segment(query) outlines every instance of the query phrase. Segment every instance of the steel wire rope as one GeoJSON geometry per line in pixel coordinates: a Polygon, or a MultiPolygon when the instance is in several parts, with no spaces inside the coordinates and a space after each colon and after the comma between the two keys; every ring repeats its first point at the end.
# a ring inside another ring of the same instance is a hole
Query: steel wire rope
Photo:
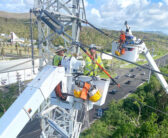
{"type": "MultiPolygon", "coordinates": [[[[161,74],[168,77],[168,74],[157,71],[145,66],[140,65],[136,63],[129,61],[119,57],[108,53],[101,50],[96,49],[96,51],[100,51],[98,52],[103,53],[118,59],[121,60],[122,60],[129,63],[133,64],[140,67],[144,69],[150,70],[156,73],[161,74]]],[[[76,42],[73,38],[69,36],[64,32],[62,32],[62,34],[67,36],[67,37],[72,41],[68,43],[72,43],[70,44],[75,45],[79,47],[82,46],[83,47],[87,47],[87,48],[89,47],[79,42],[76,42]]],[[[107,36],[109,36],[109,35],[102,31],[100,29],[89,23],[89,26],[90,25],[100,32],[107,36]]],[[[87,21],[81,20],[83,23],[88,23],[87,21]]]]}
{"type": "Polygon", "coordinates": [[[35,67],[34,62],[34,50],[33,37],[33,31],[32,24],[33,26],[32,19],[32,11],[30,8],[30,34],[31,44],[31,48],[32,58],[31,56],[32,60],[33,74],[35,74],[35,70],[34,67],[35,69],[34,65],[35,67]]]}
{"type": "MultiPolygon", "coordinates": [[[[100,52],[108,55],[116,58],[122,60],[126,62],[128,62],[135,65],[140,67],[146,69],[153,71],[153,72],[161,74],[168,77],[168,74],[163,73],[156,71],[152,69],[138,64],[124,59],[118,57],[107,53],[103,52],[99,50],[96,50],[100,52]]],[[[104,35],[111,38],[111,37],[115,37],[106,33],[100,29],[96,27],[92,24],[90,23],[86,20],[86,23],[90,25],[90,26],[98,31],[104,35]]],[[[148,41],[154,41],[158,42],[160,41],[152,40],[145,40],[148,41]]],[[[164,44],[168,44],[168,43],[164,43],[164,44]]],[[[117,38],[116,36],[115,38],[117,38]]]]}
{"type": "Polygon", "coordinates": [[[118,39],[118,37],[114,36],[111,34],[109,34],[100,29],[92,24],[86,20],[87,21],[81,21],[87,24],[102,34],[110,38],[115,37],[113,38],[118,39]]]}
{"type": "MultiPolygon", "coordinates": [[[[82,22],[84,22],[88,24],[93,28],[102,34],[110,38],[115,37],[113,38],[117,39],[119,38],[112,35],[108,34],[100,29],[89,22],[87,20],[85,21],[82,20],[82,22]]],[[[153,41],[158,42],[164,44],[168,44],[168,43],[159,41],[152,39],[144,39],[144,41],[153,41]]],[[[113,39],[113,41],[114,41],[114,40],[113,39]]]]}
{"type": "MultiPolygon", "coordinates": [[[[108,53],[101,50],[96,49],[96,51],[101,52],[99,53],[104,53],[105,54],[113,57],[126,62],[133,64],[140,67],[144,69],[150,70],[154,72],[165,76],[168,77],[168,74],[160,72],[145,66],[141,65],[138,64],[127,60],[114,55],[108,53]]],[[[79,47],[81,46],[84,47],[88,48],[90,47],[80,42],[77,42],[75,41],[71,38],[70,38],[72,42],[72,43],[70,44],[75,45],[79,47]]]]}
{"type": "MultiPolygon", "coordinates": [[[[117,59],[122,60],[129,63],[133,64],[140,67],[144,69],[151,70],[151,71],[165,76],[168,77],[168,74],[161,72],[155,70],[145,66],[141,65],[138,64],[127,60],[114,55],[108,53],[103,51],[103,50],[96,49],[97,52],[98,50],[98,52],[106,54],[117,59]]],[[[79,42],[71,42],[75,45],[78,46],[79,45],[83,47],[89,48],[90,47],[79,42]]]]}
{"type": "MultiPolygon", "coordinates": [[[[104,52],[99,50],[96,50],[100,52],[108,55],[116,58],[130,63],[145,69],[147,69],[152,71],[163,75],[168,77],[168,74],[163,73],[156,71],[152,69],[138,64],[124,59],[118,57],[104,52]]],[[[111,37],[111,35],[109,35],[104,32],[98,28],[91,24],[90,23],[88,24],[92,26],[90,27],[92,27],[98,31],[106,36],[111,37]]],[[[158,42],[160,41],[152,40],[145,40],[148,41],[154,41],[158,42]]],[[[168,44],[168,43],[164,43],[164,44],[168,44]]]]}
{"type": "Polygon", "coordinates": [[[154,42],[152,41],[157,42],[163,44],[167,44],[168,46],[168,43],[166,42],[159,41],[152,39],[144,39],[144,41],[150,41],[154,42]]]}
{"type": "Polygon", "coordinates": [[[140,104],[145,106],[156,111],[166,115],[168,115],[168,112],[165,112],[161,110],[155,108],[149,105],[145,104],[134,98],[129,98],[127,99],[131,99],[131,100],[139,102],[140,104]]]}

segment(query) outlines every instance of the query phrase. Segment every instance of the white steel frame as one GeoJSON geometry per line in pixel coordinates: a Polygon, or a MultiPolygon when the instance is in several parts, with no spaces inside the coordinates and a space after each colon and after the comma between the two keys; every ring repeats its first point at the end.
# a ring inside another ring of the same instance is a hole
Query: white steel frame
{"type": "MultiPolygon", "coordinates": [[[[75,41],[79,41],[79,38],[81,23],[80,21],[84,19],[86,16],[85,17],[85,12],[84,1],[82,0],[34,0],[34,9],[37,10],[47,10],[48,12],[52,12],[57,19],[63,26],[65,31],[67,31],[71,30],[71,35],[68,33],[75,41]]],[[[62,136],[66,137],[66,133],[68,138],[69,137],[75,138],[79,137],[80,132],[82,124],[81,122],[77,122],[77,120],[78,110],[77,110],[73,108],[68,110],[55,105],[47,104],[48,106],[44,109],[44,108],[46,104],[44,104],[41,108],[43,111],[41,115],[42,120],[41,122],[41,126],[42,130],[41,137],[47,137],[55,135],[55,136],[59,137],[59,133],[56,133],[55,128],[56,127],[60,127],[63,132],[59,132],[63,135],[62,136]],[[52,122],[56,125],[54,128],[50,122],[52,122]],[[44,115],[43,112],[47,112],[44,115]],[[54,106],[55,108],[52,107],[54,106]]],[[[40,60],[40,70],[43,66],[43,62],[47,62],[47,64],[52,64],[52,55],[54,55],[51,50],[51,49],[55,49],[54,45],[51,40],[52,40],[55,35],[57,35],[56,33],[53,33],[47,25],[43,24],[41,20],[37,19],[38,29],[38,42],[40,60]],[[46,42],[45,44],[42,42],[46,42]]],[[[64,43],[67,48],[73,46],[67,43],[69,43],[69,37],[61,34],[62,35],[58,35],[64,39],[64,43]]],[[[71,54],[77,53],[78,56],[79,54],[79,48],[72,47],[71,54]]]]}

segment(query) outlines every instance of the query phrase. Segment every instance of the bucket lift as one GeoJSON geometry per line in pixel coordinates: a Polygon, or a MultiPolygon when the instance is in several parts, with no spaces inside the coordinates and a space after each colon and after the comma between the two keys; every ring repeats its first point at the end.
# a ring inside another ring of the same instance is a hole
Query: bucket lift
{"type": "MultiPolygon", "coordinates": [[[[134,36],[133,36],[130,28],[127,24],[127,20],[125,23],[126,29],[126,33],[129,33],[130,39],[126,39],[126,40],[122,47],[125,48],[125,53],[120,55],[116,55],[116,51],[118,51],[119,47],[120,44],[117,42],[113,42],[112,45],[112,55],[114,55],[131,62],[136,62],[138,60],[139,56],[139,54],[143,54],[152,68],[154,70],[160,72],[160,71],[154,60],[146,46],[144,42],[140,39],[138,39],[134,36]]],[[[155,73],[163,88],[165,89],[166,93],[168,93],[168,85],[163,76],[163,75],[156,73],[155,73]]]]}
{"type": "MultiPolygon", "coordinates": [[[[120,58],[122,58],[132,62],[136,62],[138,60],[140,52],[141,54],[142,52],[142,47],[143,43],[140,39],[136,39],[136,37],[132,35],[132,32],[126,21],[125,23],[126,29],[125,36],[126,34],[126,40],[124,44],[123,43],[123,48],[125,48],[125,50],[124,54],[122,54],[120,55],[119,53],[120,58]]],[[[115,55],[116,55],[116,51],[118,51],[119,47],[119,42],[113,42],[112,45],[112,54],[115,55]]]]}
{"type": "MultiPolygon", "coordinates": [[[[59,0],[55,1],[51,0],[45,0],[41,1],[37,0],[34,0],[35,4],[34,9],[30,12],[33,12],[37,18],[38,30],[38,37],[39,41],[38,45],[40,58],[40,68],[42,70],[37,76],[27,87],[17,99],[11,106],[0,120],[0,124],[2,124],[0,128],[0,138],[15,138],[24,127],[29,120],[37,113],[37,116],[41,118],[41,130],[42,128],[41,136],[42,138],[55,137],[59,137],[78,138],[80,133],[83,122],[84,119],[88,121],[84,114],[88,111],[93,108],[94,105],[100,105],[104,104],[107,95],[107,91],[109,86],[110,80],[93,79],[89,77],[81,75],[79,72],[80,68],[82,68],[83,62],[77,60],[73,57],[69,58],[68,57],[64,58],[61,63],[62,67],[55,67],[47,65],[47,66],[42,69],[43,64],[43,61],[47,61],[47,64],[51,64],[51,52],[54,48],[52,41],[54,35],[57,34],[64,39],[64,42],[70,43],[70,46],[74,45],[68,41],[73,41],[78,42],[82,17],[85,17],[84,4],[84,0],[59,0]],[[81,83],[85,82],[89,83],[94,86],[98,89],[101,96],[94,102],[90,100],[88,94],[86,100],[84,100],[79,97],[75,97],[74,92],[76,88],[81,89],[76,85],[75,81],[81,82],[81,83]],[[57,97],[54,90],[55,88],[62,81],[62,94],[68,95],[64,101],[57,97]],[[72,27],[72,36],[69,34],[64,33],[71,29],[72,27]],[[78,112],[82,112],[81,116],[78,115],[78,112]]],[[[73,53],[79,53],[79,50],[72,49],[73,53]]]]}
{"type": "Polygon", "coordinates": [[[73,57],[69,58],[63,58],[61,63],[63,67],[56,67],[48,65],[41,71],[33,81],[28,84],[26,88],[22,93],[6,112],[0,119],[0,138],[15,138],[20,132],[28,122],[36,113],[42,104],[47,101],[48,105],[45,105],[41,112],[37,114],[42,120],[43,127],[42,130],[42,137],[48,137],[53,136],[58,137],[60,136],[70,138],[75,138],[79,137],[84,117],[80,118],[81,119],[79,122],[78,111],[83,111],[85,107],[87,111],[92,109],[94,104],[99,106],[103,105],[106,99],[109,84],[111,80],[102,80],[98,79],[94,80],[90,77],[81,75],[78,73],[80,69],[83,65],[83,61],[77,60],[73,57]],[[75,81],[77,80],[83,82],[90,82],[98,88],[101,94],[101,98],[96,102],[89,100],[89,97],[85,100],[74,96],[74,90],[76,87],[75,81]],[[65,102],[55,95],[54,88],[62,81],[62,92],[68,96],[65,102]]]}

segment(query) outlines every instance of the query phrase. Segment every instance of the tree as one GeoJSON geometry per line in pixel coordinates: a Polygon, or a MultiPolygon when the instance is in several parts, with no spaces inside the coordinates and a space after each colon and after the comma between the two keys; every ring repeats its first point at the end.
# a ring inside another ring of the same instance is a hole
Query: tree
{"type": "Polygon", "coordinates": [[[81,134],[81,138],[95,138],[93,137],[102,138],[109,137],[110,130],[108,128],[107,124],[104,122],[100,120],[97,120],[92,126],[91,128],[85,131],[83,131],[85,132],[81,134]]]}
{"type": "Polygon", "coordinates": [[[158,117],[157,114],[154,113],[153,112],[149,118],[149,120],[146,120],[144,121],[139,129],[139,137],[145,138],[143,137],[148,138],[152,138],[157,136],[159,131],[158,130],[158,126],[157,121],[158,117]]]}

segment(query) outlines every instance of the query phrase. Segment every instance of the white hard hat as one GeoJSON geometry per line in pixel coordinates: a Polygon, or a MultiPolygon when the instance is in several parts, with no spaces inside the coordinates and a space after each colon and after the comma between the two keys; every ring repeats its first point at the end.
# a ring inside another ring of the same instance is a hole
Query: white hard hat
{"type": "Polygon", "coordinates": [[[89,48],[92,49],[96,49],[97,48],[95,44],[91,44],[89,48]]]}
{"type": "Polygon", "coordinates": [[[66,47],[65,49],[64,47],[60,45],[60,47],[59,45],[56,52],[55,50],[56,53],[60,51],[66,51],[66,47]]]}

